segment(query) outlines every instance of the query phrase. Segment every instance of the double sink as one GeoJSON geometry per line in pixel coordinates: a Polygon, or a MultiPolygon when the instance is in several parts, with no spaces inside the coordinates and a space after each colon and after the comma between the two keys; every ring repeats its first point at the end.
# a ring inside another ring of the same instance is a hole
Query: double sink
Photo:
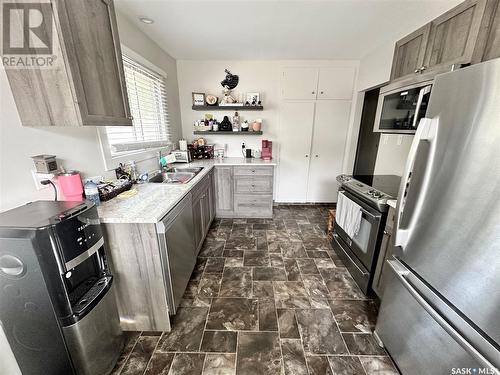
{"type": "Polygon", "coordinates": [[[153,176],[149,178],[148,182],[151,183],[181,184],[185,184],[192,180],[193,178],[203,170],[203,167],[181,168],[183,167],[171,167],[170,168],[166,168],[157,171],[153,176]]]}

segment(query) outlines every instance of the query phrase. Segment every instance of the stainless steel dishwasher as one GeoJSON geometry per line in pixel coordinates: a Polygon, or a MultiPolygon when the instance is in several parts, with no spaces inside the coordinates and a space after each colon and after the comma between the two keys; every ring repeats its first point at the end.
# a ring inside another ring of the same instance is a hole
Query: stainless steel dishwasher
{"type": "Polygon", "coordinates": [[[157,225],[157,233],[160,246],[160,252],[166,292],[167,292],[167,302],[169,310],[169,314],[175,314],[188,283],[196,262],[196,255],[193,234],[193,226],[192,201],[191,194],[187,194],[157,225]]]}

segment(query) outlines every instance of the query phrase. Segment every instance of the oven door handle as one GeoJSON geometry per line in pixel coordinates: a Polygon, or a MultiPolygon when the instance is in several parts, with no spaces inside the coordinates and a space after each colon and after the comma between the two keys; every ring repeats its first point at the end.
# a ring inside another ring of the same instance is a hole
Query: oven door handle
{"type": "Polygon", "coordinates": [[[345,194],[347,193],[344,191],[339,191],[339,195],[340,194],[344,195],[347,199],[355,203],[359,206],[360,206],[360,211],[371,219],[371,221],[375,221],[379,219],[380,215],[375,215],[371,213],[364,208],[363,209],[362,203],[355,198],[349,193],[345,194]]]}
{"type": "Polygon", "coordinates": [[[399,191],[395,218],[396,220],[394,245],[401,247],[404,251],[411,235],[414,229],[423,205],[424,200],[430,184],[430,177],[431,167],[434,162],[436,148],[438,129],[438,119],[422,118],[417,129],[414,139],[412,143],[399,191]],[[425,163],[422,167],[421,176],[415,176],[414,172],[415,162],[419,154],[419,149],[424,143],[428,143],[428,148],[425,163]],[[418,192],[411,188],[416,185],[416,178],[422,178],[420,184],[421,188],[418,192]],[[406,207],[409,197],[413,203],[412,207],[406,207]],[[405,223],[402,222],[405,216],[405,223]]]}

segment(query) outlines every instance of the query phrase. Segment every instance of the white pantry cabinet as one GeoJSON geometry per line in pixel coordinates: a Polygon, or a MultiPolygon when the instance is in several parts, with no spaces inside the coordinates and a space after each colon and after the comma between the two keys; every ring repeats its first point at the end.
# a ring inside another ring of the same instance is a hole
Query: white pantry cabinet
{"type": "Polygon", "coordinates": [[[337,184],[336,179],[337,175],[341,174],[349,122],[351,105],[351,101],[337,100],[325,100],[315,102],[315,111],[314,124],[308,180],[307,197],[307,202],[335,202],[337,197],[337,184]]]}
{"type": "Polygon", "coordinates": [[[355,67],[290,67],[283,69],[282,76],[282,98],[285,100],[313,100],[317,99],[334,100],[351,100],[353,91],[355,72],[355,67]]]}
{"type": "Polygon", "coordinates": [[[335,202],[337,197],[337,187],[336,176],[342,173],[342,168],[350,116],[354,77],[356,71],[354,67],[307,67],[303,68],[284,68],[282,78],[283,99],[281,105],[279,138],[280,142],[277,202],[335,202]]]}
{"type": "Polygon", "coordinates": [[[300,202],[304,201],[307,194],[308,175],[311,145],[311,138],[314,116],[314,110],[315,104],[312,100],[308,102],[284,102],[281,110],[280,129],[279,139],[280,143],[278,197],[280,202],[300,202]]]}

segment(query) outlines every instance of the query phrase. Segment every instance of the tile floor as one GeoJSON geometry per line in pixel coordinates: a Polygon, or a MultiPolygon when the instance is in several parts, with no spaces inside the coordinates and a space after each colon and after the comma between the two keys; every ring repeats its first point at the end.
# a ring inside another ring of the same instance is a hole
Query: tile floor
{"type": "Polygon", "coordinates": [[[328,206],[280,206],[274,209],[274,219],[223,219],[214,221],[203,247],[177,315],[173,319],[171,333],[127,332],[127,344],[112,374],[128,375],[135,374],[160,375],[213,375],[217,374],[260,375],[276,374],[293,375],[353,374],[368,375],[389,375],[398,374],[386,352],[377,345],[372,335],[377,313],[376,303],[364,297],[343,265],[333,252],[325,235],[328,206]]]}

